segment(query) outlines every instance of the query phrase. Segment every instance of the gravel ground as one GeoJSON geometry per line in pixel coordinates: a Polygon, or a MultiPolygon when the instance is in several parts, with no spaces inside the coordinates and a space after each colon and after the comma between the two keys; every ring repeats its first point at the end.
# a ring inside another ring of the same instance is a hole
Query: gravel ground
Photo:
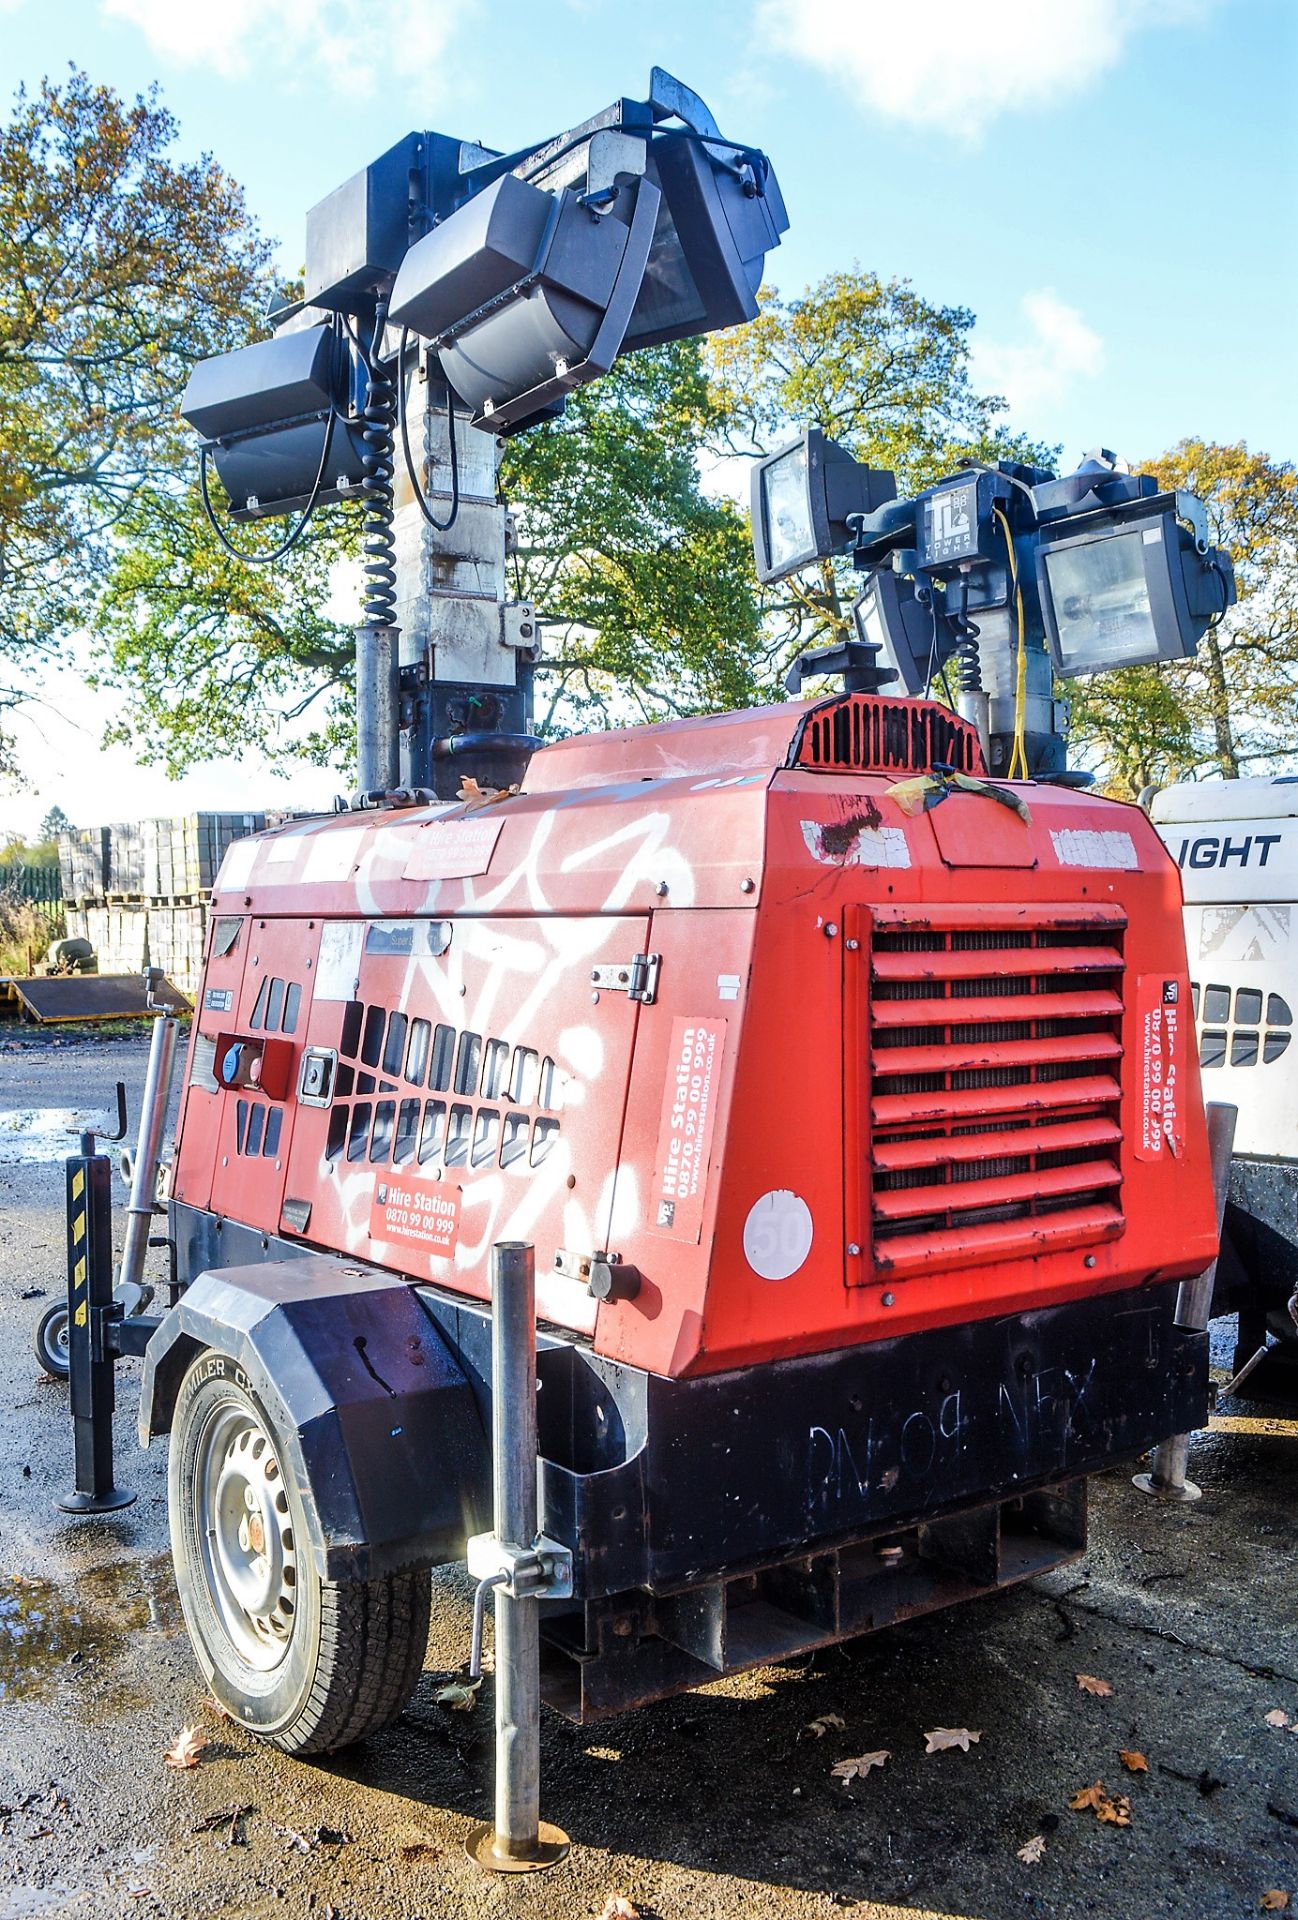
{"type": "Polygon", "coordinates": [[[1085,1560],[1013,1592],[878,1635],[802,1664],[771,1668],[584,1730],[544,1717],[543,1812],[573,1835],[571,1860],[548,1875],[513,1882],[483,1877],[464,1857],[464,1835],[490,1808],[491,1701],[466,1716],[437,1707],[433,1692],[468,1653],[467,1581],[454,1569],[437,1576],[425,1679],[402,1723],[341,1759],[309,1765],[261,1748],[208,1712],[179,1618],[167,1555],[164,1450],[134,1447],[138,1363],[120,1368],[120,1479],[139,1499],[113,1521],[72,1521],[51,1506],[71,1478],[65,1390],[37,1373],[30,1329],[63,1283],[62,1128],[108,1107],[118,1075],[138,1098],[146,1040],[31,1036],[0,1035],[0,1580],[0,1920],[32,1915],[302,1916],[304,1920],[401,1920],[517,1913],[546,1920],[598,1914],[617,1889],[649,1920],[807,1919],[845,1910],[863,1916],[1217,1917],[1255,1915],[1267,1889],[1298,1890],[1298,1738],[1265,1723],[1277,1707],[1298,1719],[1294,1567],[1298,1533],[1298,1422],[1286,1407],[1238,1401],[1195,1444],[1193,1470],[1206,1495],[1195,1507],[1165,1507],[1133,1493],[1125,1470],[1093,1485],[1092,1546],[1085,1560]],[[1101,1779],[1132,1802],[1127,1827],[1068,1809],[1069,1796],[1101,1779]],[[174,1773],[160,1756],[181,1725],[198,1722],[211,1741],[197,1769],[174,1773]],[[942,1725],[980,1730],[972,1750],[924,1755],[924,1731],[942,1725]],[[838,1759],[884,1748],[892,1759],[844,1789],[829,1774],[838,1759]],[[1039,1864],[1021,1863],[1016,1851],[1039,1834],[1046,1844],[1039,1864]],[[1079,1690],[1078,1671],[1109,1682],[1109,1698],[1079,1690]],[[1147,1755],[1148,1772],[1126,1773],[1120,1748],[1147,1755]],[[807,1723],[832,1713],[846,1724],[813,1738],[807,1723]]]}

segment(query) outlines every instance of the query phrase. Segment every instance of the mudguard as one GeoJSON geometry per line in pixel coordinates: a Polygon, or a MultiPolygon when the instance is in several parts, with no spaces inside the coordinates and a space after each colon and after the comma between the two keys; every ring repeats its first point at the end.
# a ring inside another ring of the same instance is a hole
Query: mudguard
{"type": "Polygon", "coordinates": [[[212,1371],[229,1369],[256,1396],[275,1428],[285,1470],[292,1472],[311,1516],[314,1556],[323,1579],[372,1578],[420,1564],[438,1564],[462,1556],[467,1535],[490,1525],[490,1460],[488,1440],[467,1378],[411,1287],[399,1279],[327,1255],[205,1271],[191,1284],[148,1342],[138,1417],[141,1445],[170,1430],[183,1378],[196,1355],[210,1349],[212,1371]]]}

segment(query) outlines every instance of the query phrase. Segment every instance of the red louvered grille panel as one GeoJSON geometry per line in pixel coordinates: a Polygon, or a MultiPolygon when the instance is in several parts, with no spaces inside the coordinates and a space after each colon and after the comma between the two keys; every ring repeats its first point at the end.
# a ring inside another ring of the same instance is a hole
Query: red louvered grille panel
{"type": "Polygon", "coordinates": [[[962,1265],[974,1266],[1114,1238],[1124,1229],[1120,1188],[1124,915],[1115,910],[949,908],[877,910],[872,923],[868,1032],[871,1233],[875,1273],[888,1279],[962,1265]]]}
{"type": "Polygon", "coordinates": [[[889,700],[875,695],[849,694],[809,712],[795,740],[789,764],[807,768],[847,772],[928,773],[936,762],[947,763],[960,772],[978,775],[985,771],[975,727],[933,702],[889,700]]]}

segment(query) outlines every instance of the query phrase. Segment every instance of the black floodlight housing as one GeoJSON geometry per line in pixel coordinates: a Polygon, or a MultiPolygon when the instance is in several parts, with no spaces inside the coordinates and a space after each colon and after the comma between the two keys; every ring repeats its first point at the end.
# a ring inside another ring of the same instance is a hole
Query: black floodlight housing
{"type": "Polygon", "coordinates": [[[939,649],[931,606],[919,603],[912,583],[899,577],[893,569],[887,568],[869,576],[865,588],[852,605],[852,619],[858,640],[875,651],[890,680],[898,679],[907,695],[922,696],[945,656],[939,649]]]}
{"type": "Polygon", "coordinates": [[[1210,623],[1224,613],[1236,597],[1230,555],[1208,546],[1199,503],[1185,494],[1164,493],[1145,497],[1116,511],[1099,510],[1044,525],[1037,538],[1036,573],[1047,642],[1056,672],[1071,676],[1191,657],[1210,623]]]}
{"type": "Polygon", "coordinates": [[[201,436],[230,500],[230,514],[236,521],[292,513],[312,499],[331,502],[348,496],[363,481],[365,447],[357,422],[345,416],[356,399],[357,369],[339,328],[328,322],[297,327],[195,366],[180,404],[183,415],[201,436]]]}
{"type": "Polygon", "coordinates": [[[616,187],[596,203],[569,187],[556,195],[507,173],[426,235],[407,253],[393,288],[389,312],[393,324],[415,331],[431,341],[449,385],[474,412],[474,424],[507,433],[559,409],[569,391],[609,370],[621,349],[653,240],[660,195],[645,178],[616,187]]]}
{"type": "Polygon", "coordinates": [[[811,426],[799,438],[755,464],[751,479],[751,517],[756,573],[762,584],[774,582],[842,549],[852,537],[854,519],[872,513],[896,498],[895,478],[889,471],[866,469],[852,455],[817,428],[811,426]]]}
{"type": "MultiPolygon", "coordinates": [[[[281,318],[274,339],[203,364],[193,374],[180,411],[199,431],[240,516],[281,513],[344,496],[364,479],[361,448],[377,365],[386,392],[368,426],[383,437],[399,328],[430,342],[449,389],[473,410],[474,425],[506,435],[561,412],[568,392],[610,369],[619,353],[753,319],[765,258],[789,224],[776,179],[764,154],[723,137],[703,101],[674,78],[655,67],[646,100],[620,98],[591,119],[537,144],[503,154],[435,132],[412,132],[320,202],[308,213],[303,300],[287,322],[294,343],[280,350],[281,318]],[[310,348],[296,336],[328,316],[337,318],[337,338],[317,323],[310,348]]],[[[385,462],[371,447],[374,472],[385,462]]]]}
{"type": "Polygon", "coordinates": [[[390,319],[429,340],[450,386],[473,411],[475,425],[508,434],[561,410],[568,393],[609,369],[619,354],[674,338],[694,336],[755,317],[765,256],[788,225],[779,189],[765,156],[724,139],[701,99],[661,70],[653,69],[648,100],[623,100],[537,149],[482,159],[464,176],[469,195],[410,250],[399,271],[390,301],[390,319]]]}

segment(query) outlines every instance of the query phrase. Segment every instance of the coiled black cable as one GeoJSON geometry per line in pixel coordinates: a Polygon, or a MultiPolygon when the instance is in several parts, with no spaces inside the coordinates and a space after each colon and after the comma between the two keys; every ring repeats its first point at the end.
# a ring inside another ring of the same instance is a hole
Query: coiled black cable
{"type": "Polygon", "coordinates": [[[979,645],[980,628],[966,617],[962,617],[955,653],[958,691],[962,693],[975,693],[983,691],[979,645]]]}
{"type": "Polygon", "coordinates": [[[371,346],[364,358],[367,385],[366,402],[361,417],[365,453],[361,456],[365,475],[360,484],[363,496],[364,518],[362,533],[365,577],[364,624],[379,627],[395,625],[396,597],[396,562],[394,529],[394,437],[397,414],[397,387],[379,353],[387,315],[386,303],[378,303],[371,346]]]}

